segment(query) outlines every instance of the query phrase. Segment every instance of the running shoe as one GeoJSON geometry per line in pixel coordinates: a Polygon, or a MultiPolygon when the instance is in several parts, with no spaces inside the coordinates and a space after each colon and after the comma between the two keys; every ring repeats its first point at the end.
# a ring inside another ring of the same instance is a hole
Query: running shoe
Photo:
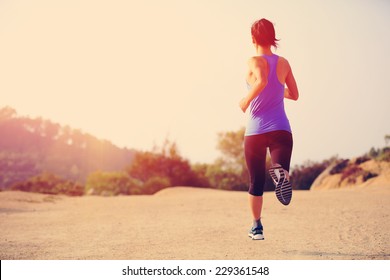
{"type": "Polygon", "coordinates": [[[284,205],[288,205],[291,201],[292,195],[292,188],[291,184],[288,179],[286,174],[287,172],[280,166],[274,166],[269,169],[269,172],[272,179],[275,185],[275,192],[276,196],[280,202],[284,205]]]}
{"type": "Polygon", "coordinates": [[[257,228],[252,227],[248,234],[248,236],[254,240],[264,240],[263,229],[263,227],[255,227],[257,228]]]}

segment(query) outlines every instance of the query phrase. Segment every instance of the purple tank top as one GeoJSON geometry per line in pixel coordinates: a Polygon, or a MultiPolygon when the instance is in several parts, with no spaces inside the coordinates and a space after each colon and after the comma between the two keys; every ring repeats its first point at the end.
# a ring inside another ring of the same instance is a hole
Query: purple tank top
{"type": "MultiPolygon", "coordinates": [[[[291,129],[288,118],[287,118],[284,107],[284,85],[280,83],[277,77],[276,68],[279,57],[274,54],[272,55],[262,55],[266,59],[269,66],[268,83],[261,93],[250,103],[250,114],[248,123],[246,128],[245,135],[247,136],[261,134],[278,130],[284,130],[291,133],[291,129]]],[[[248,83],[248,90],[251,87],[248,83]]]]}

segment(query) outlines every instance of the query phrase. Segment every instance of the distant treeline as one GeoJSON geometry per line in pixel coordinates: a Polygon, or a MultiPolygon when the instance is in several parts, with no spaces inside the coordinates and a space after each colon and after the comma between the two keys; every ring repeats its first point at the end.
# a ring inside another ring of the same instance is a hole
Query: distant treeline
{"type": "MultiPolygon", "coordinates": [[[[64,127],[46,120],[18,117],[12,108],[7,107],[0,110],[0,189],[7,189],[28,191],[52,194],[81,195],[87,194],[102,195],[128,195],[151,194],[168,187],[177,186],[187,186],[204,187],[228,190],[244,191],[248,189],[248,174],[246,169],[243,149],[244,127],[237,131],[223,132],[218,134],[217,148],[222,155],[210,164],[192,164],[180,155],[179,150],[174,142],[166,140],[162,146],[146,152],[119,148],[109,142],[67,127],[64,127]]],[[[309,161],[301,165],[296,165],[291,169],[293,189],[309,189],[315,179],[331,164],[336,161],[343,161],[335,157],[319,162],[309,161]]],[[[390,161],[390,148],[373,149],[364,156],[364,160],[373,159],[390,161]]],[[[265,187],[266,192],[274,190],[271,178],[267,176],[265,187]]],[[[268,156],[266,165],[270,166],[270,160],[268,156]]],[[[386,144],[390,137],[386,136],[386,144]]]]}
{"type": "Polygon", "coordinates": [[[38,118],[33,119],[28,117],[24,117],[18,116],[15,110],[9,107],[0,109],[0,189],[6,189],[19,182],[19,183],[44,173],[50,173],[69,181],[73,181],[83,185],[90,173],[99,170],[112,171],[119,170],[130,164],[134,157],[135,151],[133,150],[119,148],[108,141],[99,139],[89,134],[76,129],[72,129],[68,126],[62,126],[56,123],[38,118]]]}

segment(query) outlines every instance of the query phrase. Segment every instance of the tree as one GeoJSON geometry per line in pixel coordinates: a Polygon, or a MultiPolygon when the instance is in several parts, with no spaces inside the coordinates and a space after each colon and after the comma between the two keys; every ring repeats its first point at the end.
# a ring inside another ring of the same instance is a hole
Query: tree
{"type": "MultiPolygon", "coordinates": [[[[243,127],[236,131],[222,132],[218,134],[218,142],[217,147],[223,155],[215,161],[213,165],[211,165],[207,175],[212,186],[225,189],[238,190],[247,190],[249,185],[249,175],[247,170],[244,152],[244,137],[245,129],[243,127]]],[[[269,191],[274,190],[274,186],[271,178],[266,174],[264,190],[269,191]]],[[[266,169],[268,170],[271,164],[270,156],[267,156],[266,163],[266,169]]]]}
{"type": "Polygon", "coordinates": [[[243,179],[241,172],[237,172],[237,170],[228,165],[221,158],[216,160],[213,164],[209,165],[207,169],[206,176],[210,184],[214,188],[228,190],[248,190],[247,178],[243,179]]]}
{"type": "Polygon", "coordinates": [[[166,140],[161,149],[155,148],[153,152],[137,152],[131,164],[127,169],[128,175],[145,183],[150,179],[154,177],[169,179],[171,186],[199,186],[200,180],[199,181],[196,174],[192,169],[189,161],[182,158],[177,148],[177,145],[173,142],[166,140]]]}
{"type": "Polygon", "coordinates": [[[203,163],[195,163],[197,164],[193,164],[191,168],[195,175],[197,183],[196,186],[201,187],[209,187],[212,185],[209,179],[208,173],[209,171],[209,164],[203,163]]]}
{"type": "Polygon", "coordinates": [[[390,141],[390,135],[385,135],[385,143],[387,147],[390,141]]]}
{"type": "Polygon", "coordinates": [[[58,175],[71,181],[76,181],[84,183],[89,173],[98,170],[110,171],[117,170],[122,170],[132,161],[134,154],[133,150],[119,148],[108,141],[101,140],[89,134],[84,133],[80,130],[74,129],[68,126],[63,126],[41,118],[34,118],[18,116],[15,110],[9,107],[0,109],[0,189],[8,189],[13,183],[26,181],[31,177],[47,172],[58,175]]]}
{"type": "Polygon", "coordinates": [[[14,118],[15,117],[17,113],[16,110],[10,107],[7,106],[0,109],[0,121],[1,121],[14,118]]]}
{"type": "Polygon", "coordinates": [[[243,144],[245,128],[241,128],[237,131],[231,131],[218,133],[217,149],[221,152],[222,155],[214,161],[214,163],[208,166],[205,176],[207,177],[211,186],[215,188],[229,190],[248,190],[248,176],[243,149],[243,144]]]}
{"type": "Polygon", "coordinates": [[[163,189],[171,186],[171,183],[169,178],[165,177],[150,177],[143,185],[142,190],[142,194],[153,194],[163,189]]]}
{"type": "Polygon", "coordinates": [[[218,133],[218,140],[217,149],[221,151],[223,160],[225,165],[229,165],[233,168],[236,168],[238,172],[242,172],[245,168],[245,159],[243,151],[243,143],[245,130],[244,126],[237,131],[222,132],[218,133]]]}

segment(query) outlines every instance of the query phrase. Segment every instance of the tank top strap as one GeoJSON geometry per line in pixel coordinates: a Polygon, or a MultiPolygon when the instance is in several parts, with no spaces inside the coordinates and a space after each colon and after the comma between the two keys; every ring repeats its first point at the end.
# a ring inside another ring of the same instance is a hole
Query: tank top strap
{"type": "Polygon", "coordinates": [[[264,57],[267,61],[269,68],[268,79],[270,80],[275,78],[276,76],[276,68],[279,56],[275,54],[271,55],[265,55],[261,56],[264,57]]]}

